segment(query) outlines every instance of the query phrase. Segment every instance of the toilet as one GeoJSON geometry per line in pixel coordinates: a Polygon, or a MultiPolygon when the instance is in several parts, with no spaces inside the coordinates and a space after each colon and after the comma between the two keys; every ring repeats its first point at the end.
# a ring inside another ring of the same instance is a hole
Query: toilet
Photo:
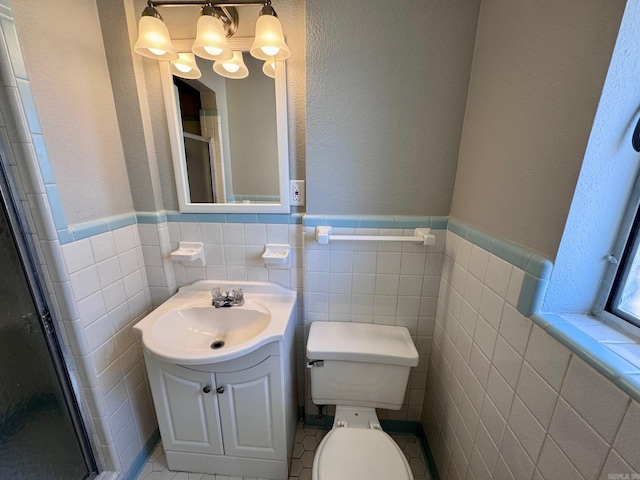
{"type": "Polygon", "coordinates": [[[418,353],[407,329],[403,327],[343,322],[328,322],[316,321],[311,324],[307,345],[307,354],[311,377],[311,392],[314,405],[336,405],[333,427],[317,448],[312,469],[312,480],[414,480],[406,457],[392,438],[382,430],[374,408],[400,409],[403,402],[410,369],[418,364],[418,353]]]}

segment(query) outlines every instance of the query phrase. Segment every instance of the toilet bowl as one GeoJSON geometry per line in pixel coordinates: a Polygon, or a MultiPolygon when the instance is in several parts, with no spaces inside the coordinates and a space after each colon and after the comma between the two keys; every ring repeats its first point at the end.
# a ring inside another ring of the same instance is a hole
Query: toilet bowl
{"type": "Polygon", "coordinates": [[[412,472],[404,454],[396,443],[380,426],[375,408],[401,409],[410,369],[418,364],[418,354],[407,329],[403,327],[337,322],[313,322],[310,329],[307,346],[307,355],[311,372],[311,392],[314,403],[318,405],[336,405],[333,427],[317,448],[312,469],[312,480],[413,480],[412,472]]]}
{"type": "Polygon", "coordinates": [[[351,407],[337,407],[334,427],[326,435],[316,450],[312,472],[312,480],[354,480],[358,479],[375,480],[413,480],[413,476],[408,462],[404,454],[392,438],[380,428],[374,408],[364,409],[357,408],[352,410],[361,418],[365,420],[364,424],[354,424],[340,419],[345,418],[344,411],[351,407]]]}

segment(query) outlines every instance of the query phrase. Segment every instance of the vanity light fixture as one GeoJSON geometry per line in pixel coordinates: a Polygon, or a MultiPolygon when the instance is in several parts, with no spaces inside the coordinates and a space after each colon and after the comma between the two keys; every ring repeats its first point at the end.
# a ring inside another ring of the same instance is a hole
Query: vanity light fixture
{"type": "Polygon", "coordinates": [[[134,51],[140,55],[159,60],[177,60],[178,56],[176,50],[173,48],[167,27],[164,23],[162,17],[150,1],[147,6],[143,11],[139,23],[139,35],[137,41],[134,46],[134,51]]]}
{"type": "Polygon", "coordinates": [[[275,72],[276,66],[274,57],[269,60],[265,61],[264,65],[263,66],[263,73],[267,76],[275,79],[275,72]]]}
{"type": "Polygon", "coordinates": [[[193,65],[186,63],[186,52],[181,52],[179,57],[172,45],[168,30],[155,6],[177,6],[198,5],[202,6],[202,11],[197,23],[197,35],[192,47],[193,54],[215,62],[213,68],[216,73],[228,78],[245,78],[249,73],[242,59],[242,52],[232,51],[226,39],[236,32],[239,20],[235,6],[256,5],[263,5],[257,21],[254,39],[249,52],[254,57],[266,61],[263,72],[270,77],[275,77],[275,61],[287,59],[291,53],[285,42],[282,28],[270,0],[259,2],[252,0],[233,0],[216,2],[197,0],[148,0],[139,23],[139,36],[134,46],[134,52],[153,59],[172,61],[172,73],[183,78],[198,78],[193,76],[198,69],[194,60],[193,65]]]}
{"type": "Polygon", "coordinates": [[[266,0],[256,23],[256,27],[254,41],[250,49],[251,55],[257,59],[268,60],[273,57],[277,60],[284,60],[290,56],[290,52],[285,42],[282,27],[275,11],[271,5],[271,0],[266,0]]]}
{"type": "Polygon", "coordinates": [[[171,61],[171,71],[173,75],[188,79],[196,79],[201,77],[201,72],[198,67],[193,53],[180,52],[178,55],[178,59],[171,61]]]}
{"type": "Polygon", "coordinates": [[[232,27],[234,31],[237,26],[237,14],[235,9],[222,9],[211,5],[207,5],[203,7],[201,15],[197,23],[197,35],[192,47],[192,52],[202,58],[213,60],[232,57],[232,53],[227,41],[227,34],[232,27]]]}
{"type": "Polygon", "coordinates": [[[243,59],[243,55],[241,51],[233,51],[233,56],[229,59],[216,60],[213,65],[213,70],[220,75],[232,79],[241,79],[247,77],[249,73],[243,59]]]}

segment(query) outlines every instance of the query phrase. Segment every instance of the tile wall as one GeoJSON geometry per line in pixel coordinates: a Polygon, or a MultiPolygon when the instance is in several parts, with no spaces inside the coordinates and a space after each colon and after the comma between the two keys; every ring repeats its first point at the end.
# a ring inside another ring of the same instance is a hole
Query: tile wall
{"type": "Polygon", "coordinates": [[[447,235],[422,421],[441,479],[577,479],[624,478],[640,471],[640,405],[620,389],[543,330],[518,312],[516,308],[525,272],[450,231],[447,235]]]}
{"type": "Polygon", "coordinates": [[[53,289],[60,309],[59,318],[68,335],[69,345],[77,367],[93,427],[94,445],[99,445],[102,452],[106,452],[100,463],[109,470],[127,471],[156,430],[157,426],[143,359],[140,338],[132,329],[133,325],[151,310],[151,300],[137,225],[130,225],[61,246],[68,282],[53,282],[53,289]]]}
{"type": "MultiPolygon", "coordinates": [[[[305,275],[304,308],[305,334],[312,321],[333,321],[369,323],[404,326],[408,328],[420,355],[419,365],[412,370],[403,407],[398,411],[379,411],[380,419],[420,421],[436,310],[446,230],[433,230],[437,240],[436,245],[428,247],[416,243],[331,241],[328,245],[320,245],[315,240],[315,226],[305,227],[305,275]]],[[[354,228],[333,228],[332,234],[381,235],[414,235],[414,229],[354,228]]],[[[317,414],[307,387],[306,413],[312,415],[317,414]]]]}

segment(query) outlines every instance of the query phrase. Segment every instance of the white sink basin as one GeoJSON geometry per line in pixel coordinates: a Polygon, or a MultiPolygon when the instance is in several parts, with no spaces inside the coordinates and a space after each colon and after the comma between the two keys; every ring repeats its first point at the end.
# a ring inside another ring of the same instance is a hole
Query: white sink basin
{"type": "Polygon", "coordinates": [[[183,287],[172,297],[134,326],[134,330],[141,332],[144,348],[163,360],[186,365],[207,364],[230,360],[251,352],[263,345],[283,338],[295,304],[296,293],[276,284],[264,282],[244,282],[200,281],[191,285],[183,287]],[[245,302],[243,306],[216,308],[211,305],[211,290],[215,287],[220,287],[225,291],[240,287],[245,291],[245,302]]]}

